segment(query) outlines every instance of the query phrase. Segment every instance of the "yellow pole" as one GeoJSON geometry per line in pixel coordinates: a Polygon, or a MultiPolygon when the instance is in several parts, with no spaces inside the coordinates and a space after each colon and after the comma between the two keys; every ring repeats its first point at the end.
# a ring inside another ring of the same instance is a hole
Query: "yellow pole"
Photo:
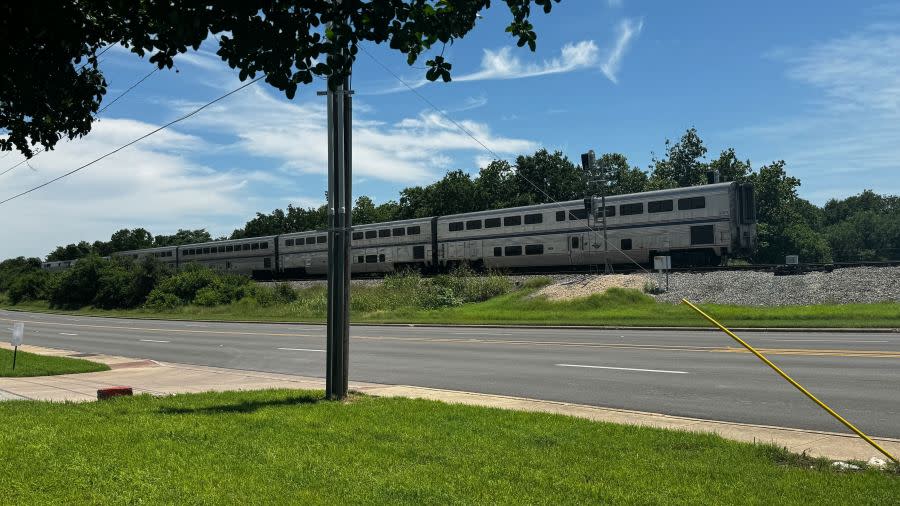
{"type": "Polygon", "coordinates": [[[758,358],[771,368],[783,378],[823,409],[891,460],[895,462],[900,463],[896,458],[869,437],[815,396],[792,378],[776,365],[742,339],[722,325],[691,302],[683,298],[682,302],[687,305],[751,352],[758,358]]]}

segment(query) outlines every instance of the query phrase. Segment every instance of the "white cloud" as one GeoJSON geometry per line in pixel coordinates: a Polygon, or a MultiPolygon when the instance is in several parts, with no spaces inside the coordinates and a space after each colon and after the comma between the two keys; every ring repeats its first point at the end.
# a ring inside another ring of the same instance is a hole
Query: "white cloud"
{"type": "Polygon", "coordinates": [[[614,46],[607,56],[605,61],[601,66],[601,70],[608,79],[614,83],[619,82],[617,77],[623,57],[633,39],[639,35],[643,27],[643,20],[623,19],[618,26],[618,34],[616,42],[614,46]]]}
{"type": "Polygon", "coordinates": [[[869,187],[885,193],[900,193],[900,178],[896,178],[897,162],[900,157],[900,77],[900,37],[897,33],[898,25],[893,24],[893,29],[885,29],[889,23],[882,21],[849,35],[834,38],[804,49],[781,48],[768,56],[785,63],[787,78],[809,86],[808,98],[804,112],[798,116],[776,119],[768,123],[740,129],[731,134],[737,138],[756,137],[763,145],[762,160],[785,159],[791,172],[803,180],[803,195],[821,202],[830,197],[848,196],[869,187]]]}
{"type": "Polygon", "coordinates": [[[599,50],[594,41],[588,40],[575,43],[569,43],[563,46],[559,57],[539,63],[523,63],[519,57],[513,53],[514,49],[508,46],[495,51],[485,49],[481,63],[481,69],[476,72],[455,77],[454,80],[461,82],[491,79],[516,79],[568,72],[596,65],[599,55],[599,50]]]}
{"type": "MultiPolygon", "coordinates": [[[[293,173],[325,174],[327,169],[327,141],[325,107],[323,102],[289,102],[276,98],[266,90],[254,86],[244,94],[233,97],[230,101],[209,109],[191,121],[190,128],[213,128],[236,138],[225,149],[269,160],[279,169],[293,173]]],[[[353,145],[353,171],[356,176],[406,184],[427,182],[451,163],[452,153],[484,151],[482,147],[454,124],[435,112],[428,112],[390,125],[354,117],[353,145]]],[[[514,154],[534,149],[537,145],[531,141],[497,136],[483,123],[461,120],[459,124],[497,153],[514,154]]]]}
{"type": "MultiPolygon", "coordinates": [[[[91,241],[106,238],[118,228],[143,226],[155,233],[172,232],[180,227],[207,228],[214,233],[225,233],[256,209],[246,204],[241,191],[248,181],[239,173],[219,173],[189,159],[205,144],[201,139],[172,130],[164,130],[142,142],[124,150],[58,182],[0,206],[0,230],[4,231],[0,244],[0,258],[22,255],[43,256],[56,245],[86,240],[91,241]]],[[[30,162],[37,172],[19,169],[3,176],[3,198],[39,184],[81,165],[153,129],[154,125],[132,120],[107,118],[95,124],[91,134],[77,141],[61,143],[55,150],[42,153],[30,162]]]]}

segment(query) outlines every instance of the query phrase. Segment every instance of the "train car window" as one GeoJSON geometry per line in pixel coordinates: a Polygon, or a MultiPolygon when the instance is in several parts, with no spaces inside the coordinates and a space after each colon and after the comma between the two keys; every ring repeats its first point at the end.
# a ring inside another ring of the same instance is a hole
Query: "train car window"
{"type": "Polygon", "coordinates": [[[327,242],[327,236],[325,235],[320,235],[315,238],[317,244],[322,244],[327,242]]]}
{"type": "Polygon", "coordinates": [[[363,239],[364,236],[363,232],[353,232],[352,235],[352,239],[355,240],[359,240],[363,239]]]}
{"type": "Polygon", "coordinates": [[[393,228],[391,232],[392,236],[396,237],[401,236],[405,236],[405,228],[401,227],[397,228],[393,228]]]}
{"type": "Polygon", "coordinates": [[[609,205],[611,206],[606,206],[606,217],[612,217],[616,216],[616,207],[613,205],[609,205]]]}
{"type": "Polygon", "coordinates": [[[266,241],[267,242],[262,242],[260,245],[260,249],[268,249],[268,242],[266,241]]]}
{"type": "Polygon", "coordinates": [[[413,259],[417,259],[417,260],[426,258],[425,257],[425,247],[423,246],[414,246],[413,249],[413,259]]]}
{"type": "Polygon", "coordinates": [[[580,247],[580,238],[578,237],[572,237],[571,240],[571,245],[572,249],[579,249],[580,247]]]}
{"type": "Polygon", "coordinates": [[[704,209],[706,206],[705,200],[705,196],[701,196],[697,197],[693,197],[685,198],[678,199],[678,210],[683,210],[704,209]]]}
{"type": "Polygon", "coordinates": [[[233,252],[233,245],[229,245],[227,246],[226,247],[226,252],[233,252]]]}
{"type": "Polygon", "coordinates": [[[208,254],[210,253],[210,249],[209,247],[205,247],[204,249],[203,247],[203,254],[208,254]]]}
{"type": "Polygon", "coordinates": [[[620,245],[620,249],[623,250],[631,250],[632,248],[632,239],[622,239],[620,245]]]}
{"type": "Polygon", "coordinates": [[[315,237],[306,237],[305,240],[305,244],[310,245],[315,244],[315,237]]]}
{"type": "Polygon", "coordinates": [[[643,214],[644,210],[644,206],[643,203],[634,203],[630,204],[623,204],[619,206],[620,215],[624,216],[631,215],[643,214]]]}
{"type": "Polygon", "coordinates": [[[364,256],[360,255],[356,257],[357,259],[357,263],[364,263],[364,256]]]}
{"type": "Polygon", "coordinates": [[[525,224],[538,224],[542,223],[543,219],[543,215],[539,213],[529,214],[525,215],[524,220],[525,224]]]}
{"type": "Polygon", "coordinates": [[[502,256],[502,247],[501,247],[498,246],[493,248],[493,256],[498,257],[502,256]]]}
{"type": "Polygon", "coordinates": [[[659,201],[649,201],[647,207],[648,213],[668,212],[673,210],[673,200],[661,200],[659,201]]]}
{"type": "Polygon", "coordinates": [[[508,216],[503,218],[503,226],[516,226],[521,225],[522,221],[521,216],[508,216]]]}
{"type": "Polygon", "coordinates": [[[565,216],[565,211],[557,211],[556,214],[556,221],[559,222],[565,221],[566,217],[565,216]]]}
{"type": "Polygon", "coordinates": [[[376,263],[378,258],[378,256],[376,255],[366,255],[365,259],[366,263],[376,263]]]}
{"type": "Polygon", "coordinates": [[[580,209],[570,210],[568,214],[568,220],[583,220],[587,218],[587,210],[583,208],[580,209]]]}
{"type": "Polygon", "coordinates": [[[259,243],[252,243],[251,246],[251,250],[258,250],[259,248],[259,243]]]}
{"type": "Polygon", "coordinates": [[[484,228],[497,228],[501,226],[501,219],[499,218],[489,218],[484,220],[484,228]]]}
{"type": "Polygon", "coordinates": [[[463,226],[464,226],[463,222],[452,222],[448,224],[448,228],[450,232],[461,231],[463,230],[463,226]]]}
{"type": "Polygon", "coordinates": [[[504,249],[505,256],[518,256],[522,255],[522,246],[506,246],[504,249]]]}
{"type": "Polygon", "coordinates": [[[269,257],[265,257],[264,260],[264,268],[271,268],[271,258],[269,257]]]}
{"type": "Polygon", "coordinates": [[[385,262],[385,254],[380,254],[379,257],[379,262],[385,262]]]}
{"type": "Polygon", "coordinates": [[[470,220],[466,222],[466,230],[474,230],[481,229],[482,227],[482,221],[480,220],[470,220]]]}
{"type": "Polygon", "coordinates": [[[417,235],[421,234],[421,227],[419,226],[409,226],[411,227],[407,227],[407,235],[417,235]]]}
{"type": "Polygon", "coordinates": [[[389,229],[381,229],[379,230],[378,231],[378,236],[379,238],[383,238],[390,237],[391,235],[391,230],[389,229]]]}
{"type": "Polygon", "coordinates": [[[224,253],[225,251],[225,246],[218,246],[217,250],[219,254],[220,253],[224,253]]]}
{"type": "Polygon", "coordinates": [[[248,251],[252,249],[252,247],[250,243],[247,243],[242,245],[242,249],[245,251],[248,251]]]}
{"type": "Polygon", "coordinates": [[[539,255],[543,254],[544,250],[544,244],[536,244],[532,245],[525,245],[525,255],[539,255]]]}
{"type": "Polygon", "coordinates": [[[714,229],[713,225],[703,225],[701,226],[692,226],[690,229],[690,245],[712,244],[714,241],[714,229]]]}
{"type": "Polygon", "coordinates": [[[285,247],[294,246],[294,239],[287,239],[285,242],[285,247]]]}
{"type": "Polygon", "coordinates": [[[377,231],[373,230],[370,230],[365,232],[365,238],[368,239],[372,239],[377,237],[377,231]]]}

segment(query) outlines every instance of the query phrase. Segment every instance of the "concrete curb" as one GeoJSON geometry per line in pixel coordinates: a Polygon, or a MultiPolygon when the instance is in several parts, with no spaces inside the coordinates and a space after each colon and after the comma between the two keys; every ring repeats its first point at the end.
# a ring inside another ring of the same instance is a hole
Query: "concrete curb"
{"type": "MultiPolygon", "coordinates": [[[[479,328],[577,330],[630,330],[653,331],[709,331],[720,332],[718,328],[702,326],[601,326],[579,325],[545,325],[499,324],[448,324],[426,323],[383,323],[351,322],[351,326],[430,328],[479,328]]],[[[44,314],[90,318],[133,320],[211,323],[292,325],[305,325],[326,326],[322,321],[275,321],[253,320],[220,320],[124,316],[90,315],[66,312],[24,310],[5,307],[0,307],[1,310],[29,314],[44,314]]],[[[854,328],[838,327],[834,328],[810,327],[728,327],[734,332],[770,332],[843,333],[900,333],[900,328],[854,328]]]]}

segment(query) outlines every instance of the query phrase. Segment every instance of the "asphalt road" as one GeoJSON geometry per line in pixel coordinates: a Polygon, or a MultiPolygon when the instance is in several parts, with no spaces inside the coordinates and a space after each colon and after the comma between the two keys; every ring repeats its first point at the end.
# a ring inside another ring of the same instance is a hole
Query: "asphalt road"
{"type": "MultiPolygon", "coordinates": [[[[517,396],[637,410],[708,419],[841,432],[849,432],[753,356],[741,350],[723,333],[711,331],[679,331],[414,327],[354,325],[351,330],[351,380],[421,386],[517,396]]],[[[174,362],[324,377],[325,327],[318,325],[299,325],[183,322],[81,317],[0,311],[0,334],[9,336],[10,320],[25,321],[27,344],[174,362]]],[[[742,332],[743,337],[820,398],[871,435],[900,438],[900,334],[875,333],[742,332]]]]}

